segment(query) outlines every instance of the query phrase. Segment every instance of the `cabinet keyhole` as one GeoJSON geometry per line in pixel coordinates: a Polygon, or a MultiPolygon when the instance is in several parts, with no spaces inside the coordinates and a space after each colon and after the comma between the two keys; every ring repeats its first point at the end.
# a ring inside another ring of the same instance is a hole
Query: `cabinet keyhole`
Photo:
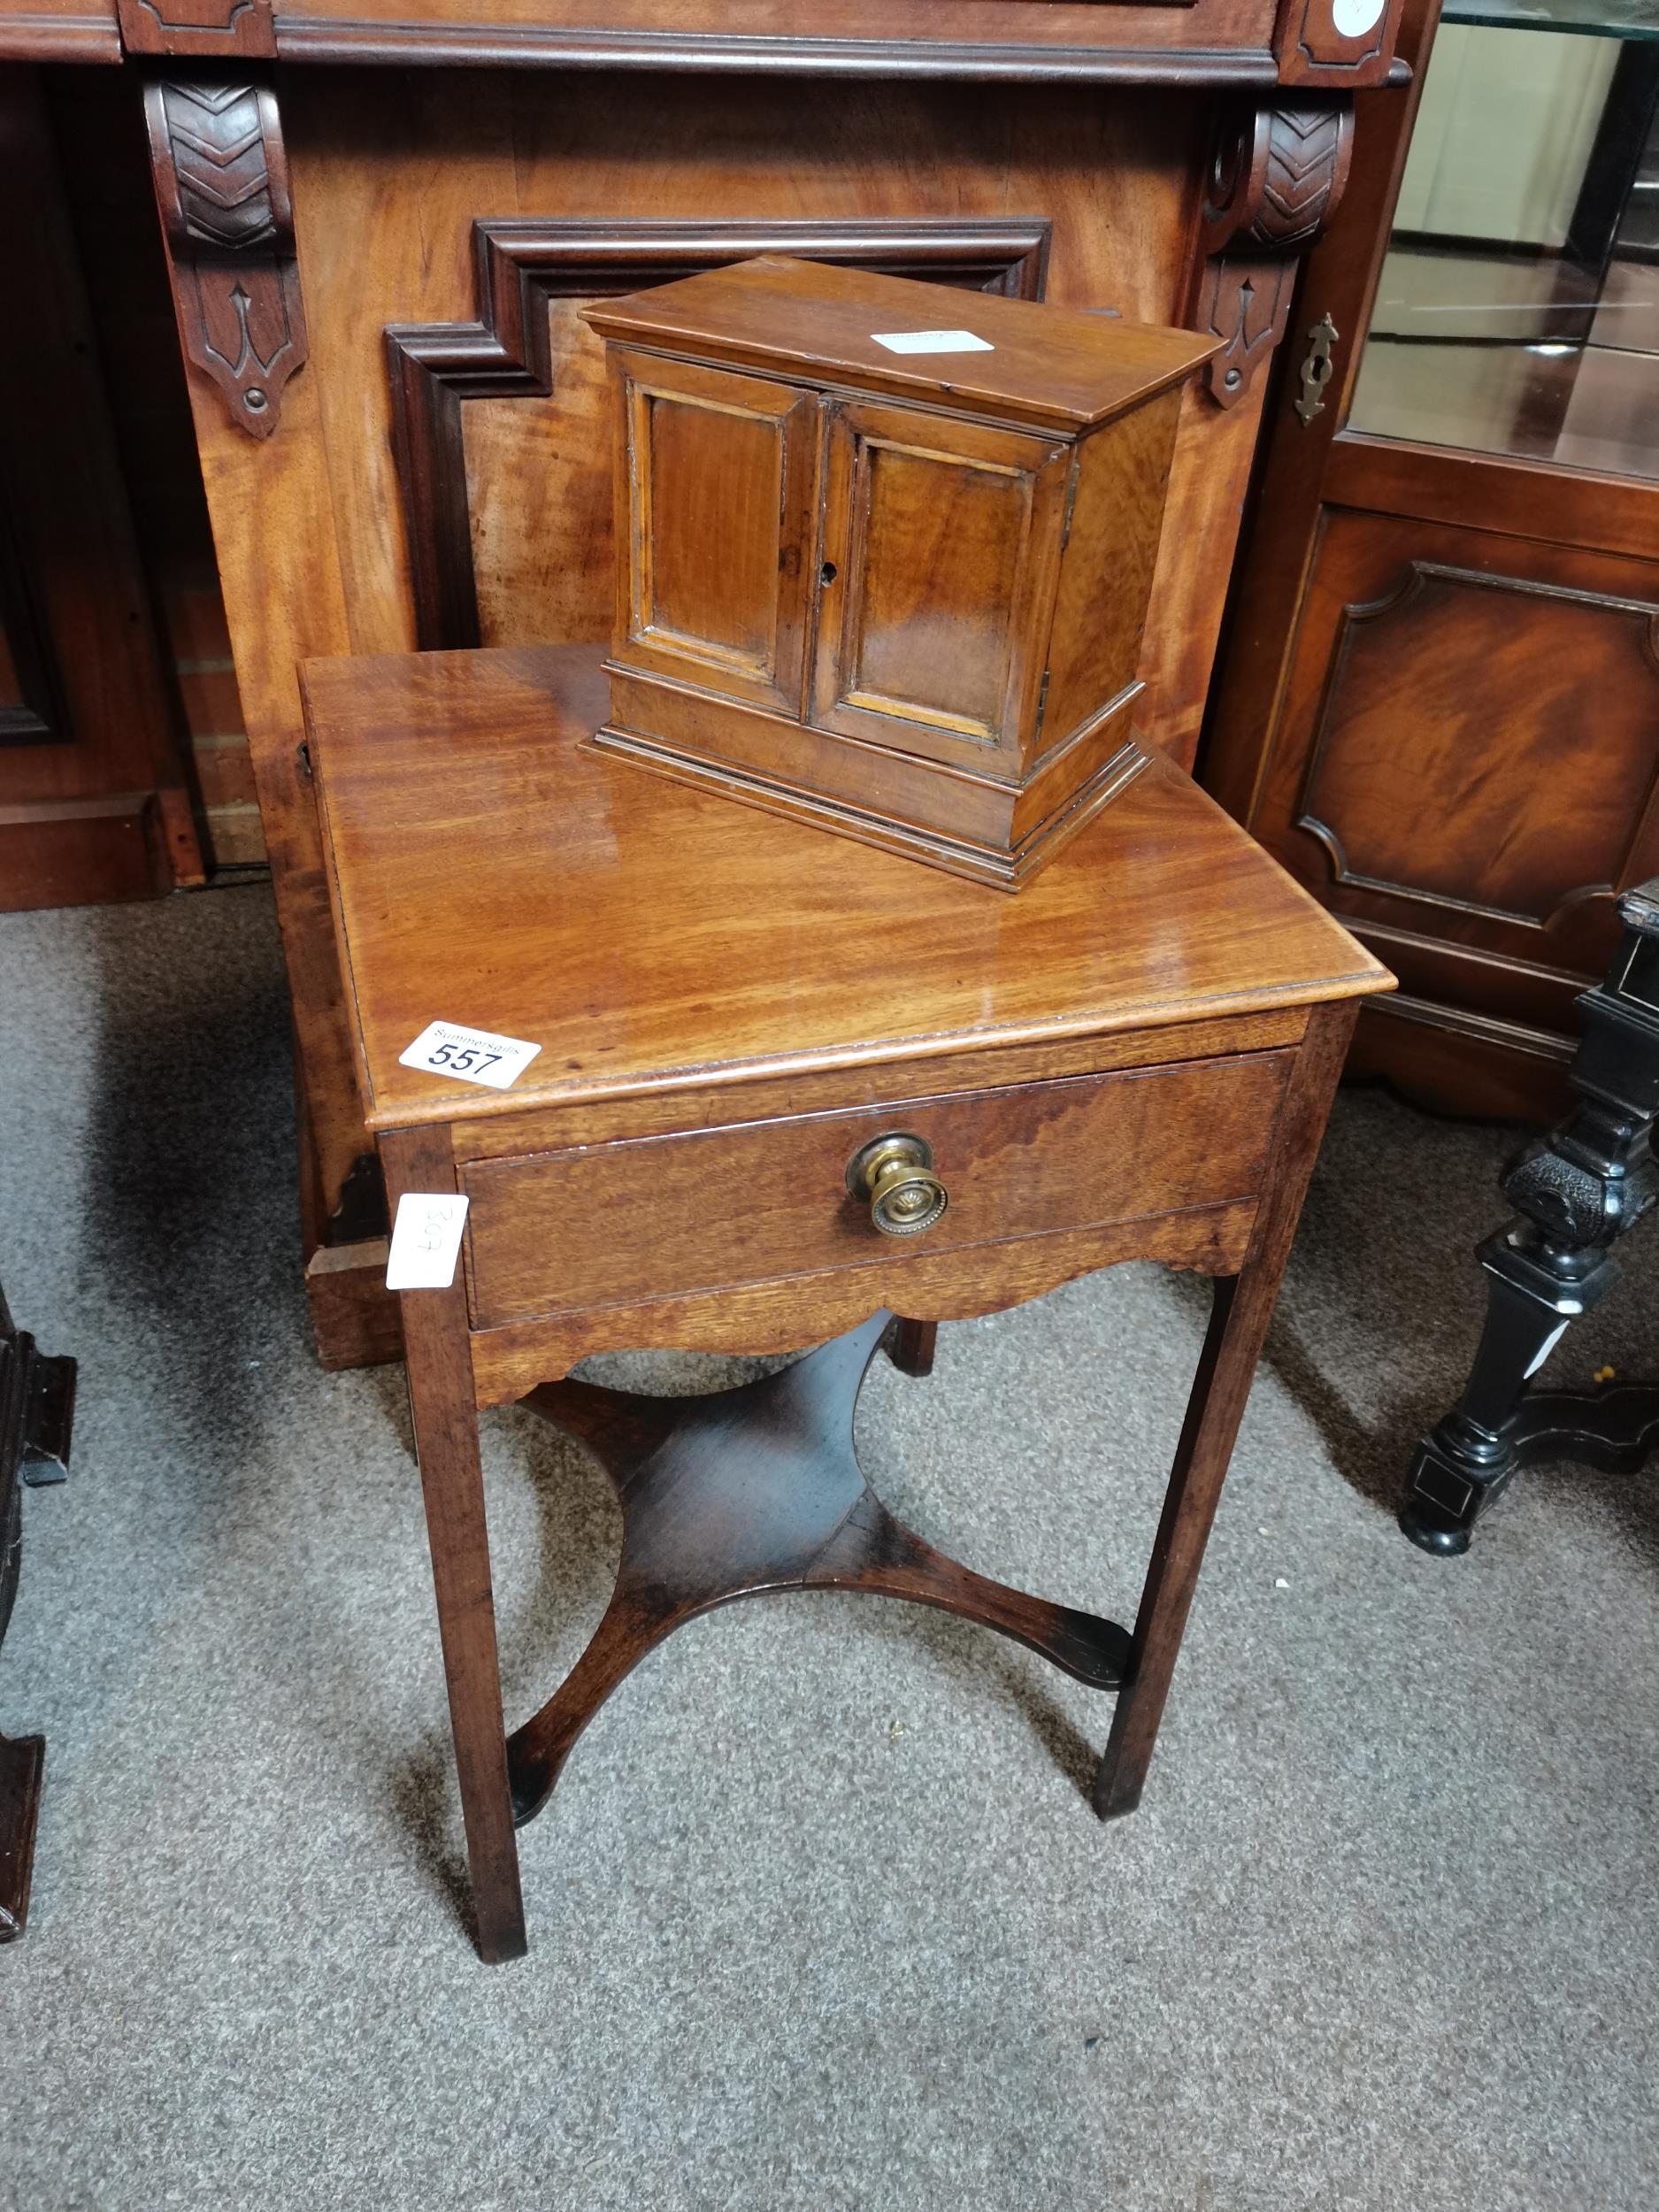
{"type": "Polygon", "coordinates": [[[838,572],[836,566],[833,562],[825,561],[820,571],[820,582],[826,586],[833,583],[836,579],[838,572]]]}

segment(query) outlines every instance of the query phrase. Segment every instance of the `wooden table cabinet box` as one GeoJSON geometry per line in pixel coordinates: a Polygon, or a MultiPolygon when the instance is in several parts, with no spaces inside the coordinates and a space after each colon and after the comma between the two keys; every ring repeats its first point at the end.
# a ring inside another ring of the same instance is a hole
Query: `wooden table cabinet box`
{"type": "Polygon", "coordinates": [[[1018,887],[1145,765],[1130,722],[1183,383],[1217,348],[1194,334],[811,263],[764,257],[582,311],[607,342],[615,412],[618,581],[609,718],[595,742],[662,772],[1011,890],[1018,887]]]}

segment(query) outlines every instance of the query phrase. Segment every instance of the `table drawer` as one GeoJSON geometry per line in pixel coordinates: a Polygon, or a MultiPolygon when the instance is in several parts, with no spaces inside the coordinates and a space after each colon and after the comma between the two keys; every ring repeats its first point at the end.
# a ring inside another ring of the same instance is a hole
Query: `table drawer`
{"type": "Polygon", "coordinates": [[[883,1263],[902,1266],[908,1257],[1249,1197],[1259,1187],[1276,1110],[1293,1055],[1273,1052],[900,1102],[890,1104],[462,1164],[461,1178],[469,1197],[469,1281],[473,1327],[490,1328],[553,1314],[883,1263]],[[949,1194],[949,1210],[926,1233],[902,1240],[882,1234],[845,1185],[848,1163],[870,1141],[893,1131],[912,1132],[927,1141],[949,1194]]]}

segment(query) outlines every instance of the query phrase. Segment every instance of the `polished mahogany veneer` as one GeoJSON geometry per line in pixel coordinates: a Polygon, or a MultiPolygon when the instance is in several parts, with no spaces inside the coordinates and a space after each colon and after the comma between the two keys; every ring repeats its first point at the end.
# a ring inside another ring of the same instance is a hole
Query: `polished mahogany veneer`
{"type": "Polygon", "coordinates": [[[1131,720],[1183,384],[1217,349],[1213,339],[1016,300],[978,296],[952,311],[934,287],[850,268],[767,256],[583,311],[606,340],[615,414],[618,569],[610,718],[595,741],[658,772],[1014,890],[1146,765],[1131,720]]]}

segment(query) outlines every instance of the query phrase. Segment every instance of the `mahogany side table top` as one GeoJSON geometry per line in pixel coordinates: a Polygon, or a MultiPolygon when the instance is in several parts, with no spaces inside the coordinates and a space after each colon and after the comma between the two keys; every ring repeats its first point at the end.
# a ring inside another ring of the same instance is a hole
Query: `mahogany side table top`
{"type": "Polygon", "coordinates": [[[400,1298],[481,1953],[503,1959],[526,1946],[514,1828],[541,1809],[583,1724],[635,1663],[685,1618],[750,1592],[818,1586],[863,1589],[946,1607],[1013,1635],[1080,1678],[1118,1694],[1094,1800],[1103,1816],[1138,1803],[1214,1508],[1359,999],[1392,979],[1176,768],[1161,757],[1018,899],[633,771],[583,747],[607,705],[597,648],[378,657],[311,664],[304,673],[311,749],[365,1122],[378,1143],[390,1194],[465,1192],[470,1201],[462,1263],[452,1286],[400,1298]],[[851,1449],[852,1410],[865,1366],[885,1340],[902,1366],[926,1373],[937,1321],[1000,1310],[1115,1261],[1151,1257],[1214,1278],[1215,1302],[1133,1632],[986,1581],[895,1523],[864,1484],[851,1449]],[[518,1398],[585,1440],[617,1483],[626,1517],[623,1562],[612,1605],[567,1682],[508,1738],[502,1707],[475,1409],[518,1398]],[[765,1381],[704,1399],[656,1401],[560,1379],[589,1353],[632,1348],[777,1353],[828,1338],[818,1351],[765,1381]],[[509,1090],[490,1090],[399,1061],[432,1021],[476,1026],[541,1048],[509,1090]]]}

